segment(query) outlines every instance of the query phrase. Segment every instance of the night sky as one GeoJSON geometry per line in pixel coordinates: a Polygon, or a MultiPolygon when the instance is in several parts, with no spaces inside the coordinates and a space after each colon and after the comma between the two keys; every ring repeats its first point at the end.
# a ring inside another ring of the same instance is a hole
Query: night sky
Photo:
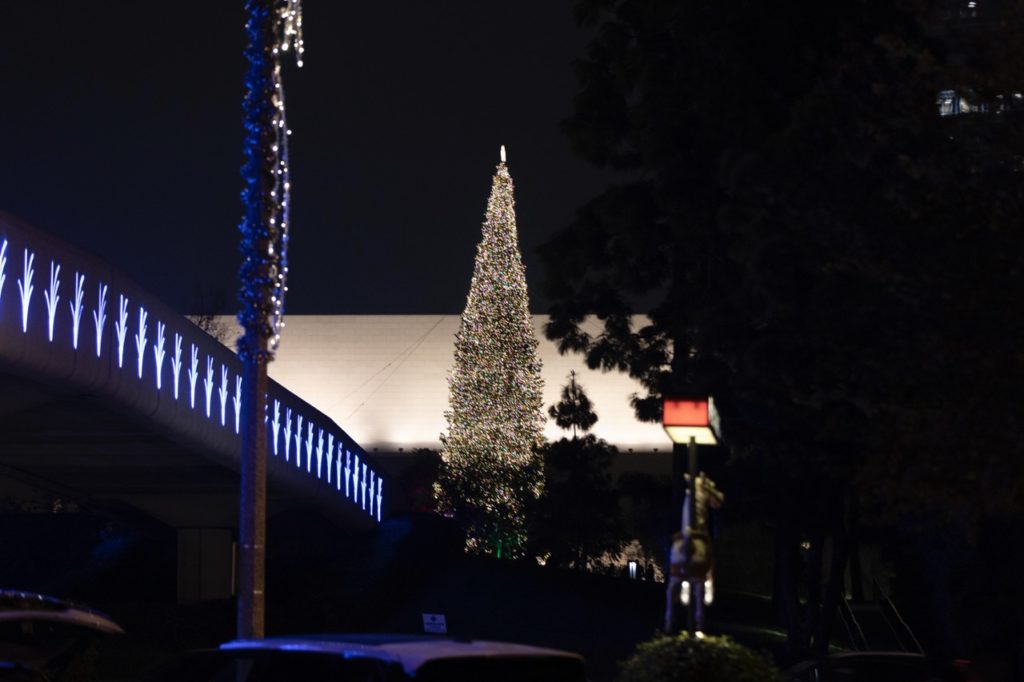
{"type": "MultiPolygon", "coordinates": [[[[600,190],[608,178],[573,157],[557,123],[569,113],[576,83],[570,62],[583,53],[588,36],[574,26],[569,0],[472,0],[364,2],[304,0],[305,66],[284,71],[291,139],[293,200],[288,313],[331,314],[459,313],[463,308],[490,183],[500,144],[506,144],[517,191],[517,213],[534,312],[544,312],[535,247],[571,219],[577,207],[600,190]]],[[[4,142],[0,156],[0,208],[106,259],[177,310],[235,312],[240,179],[244,20],[242,0],[201,2],[0,2],[0,125],[4,142]]]]}

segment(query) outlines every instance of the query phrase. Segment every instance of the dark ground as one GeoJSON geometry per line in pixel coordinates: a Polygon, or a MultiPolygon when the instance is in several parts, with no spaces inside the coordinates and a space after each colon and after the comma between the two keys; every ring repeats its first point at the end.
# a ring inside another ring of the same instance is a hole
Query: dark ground
{"type": "MultiPolygon", "coordinates": [[[[422,613],[444,613],[453,636],[513,641],[575,651],[586,657],[589,676],[595,681],[610,680],[637,643],[653,636],[660,624],[664,594],[662,584],[552,569],[526,563],[467,557],[446,521],[422,514],[392,520],[370,536],[350,537],[315,514],[294,513],[270,520],[268,571],[268,634],[335,632],[422,632],[422,613]],[[310,537],[335,537],[337,541],[311,546],[310,537]]],[[[34,590],[87,604],[108,613],[127,630],[128,636],[100,641],[96,650],[99,679],[127,679],[184,649],[210,647],[234,637],[234,600],[225,600],[189,606],[175,605],[175,532],[136,519],[132,523],[112,522],[87,514],[0,515],[4,548],[21,547],[23,551],[5,551],[0,566],[0,579],[5,587],[34,590]],[[48,537],[47,547],[62,548],[40,552],[37,537],[48,537]]],[[[771,617],[767,601],[721,594],[712,614],[731,621],[740,615],[747,627],[730,630],[746,643],[771,643],[774,637],[764,629],[771,617]]],[[[722,629],[713,621],[709,631],[722,629]]]]}
{"type": "MultiPolygon", "coordinates": [[[[640,642],[653,636],[660,624],[663,607],[663,584],[560,570],[525,563],[466,557],[449,523],[431,515],[412,515],[385,522],[376,533],[353,537],[313,512],[291,512],[269,520],[268,634],[332,632],[422,632],[422,613],[444,613],[453,636],[514,641],[580,652],[586,659],[591,680],[612,680],[619,664],[640,642]],[[311,538],[334,538],[329,542],[312,543],[311,538]]],[[[176,532],[139,518],[85,513],[36,513],[0,513],[0,586],[40,592],[90,605],[109,613],[129,634],[98,643],[92,664],[102,674],[82,679],[128,679],[182,650],[215,646],[234,637],[234,600],[224,600],[188,606],[176,605],[176,532]]],[[[744,527],[723,535],[719,544],[718,596],[709,613],[709,633],[724,633],[780,659],[784,651],[782,634],[776,627],[769,598],[762,596],[770,585],[769,549],[757,527],[744,527]]],[[[912,598],[933,602],[926,580],[901,590],[899,604],[919,635],[935,623],[922,622],[912,598]]],[[[983,679],[1004,680],[1006,648],[993,646],[974,660],[994,672],[983,679]]],[[[950,659],[959,653],[932,649],[931,653],[950,659]]],[[[919,561],[940,560],[915,553],[919,561]]]]}

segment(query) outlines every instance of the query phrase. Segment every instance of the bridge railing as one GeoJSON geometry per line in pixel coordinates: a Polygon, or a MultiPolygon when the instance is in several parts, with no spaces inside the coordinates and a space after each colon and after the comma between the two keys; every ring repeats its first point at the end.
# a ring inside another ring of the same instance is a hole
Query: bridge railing
{"type": "MultiPolygon", "coordinates": [[[[63,388],[105,395],[135,414],[156,423],[177,438],[237,469],[240,452],[241,363],[232,351],[102,261],[0,211],[0,361],[8,370],[63,388]]],[[[268,477],[321,504],[342,505],[347,516],[380,522],[385,508],[384,480],[366,452],[335,422],[272,380],[266,399],[268,446],[268,477]]]]}

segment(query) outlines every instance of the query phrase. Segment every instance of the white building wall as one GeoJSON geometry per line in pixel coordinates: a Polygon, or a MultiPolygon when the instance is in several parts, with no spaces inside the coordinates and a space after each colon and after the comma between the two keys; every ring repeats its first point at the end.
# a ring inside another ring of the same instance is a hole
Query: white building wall
{"type": "MultiPolygon", "coordinates": [[[[379,315],[345,316],[287,315],[276,359],[270,365],[268,375],[332,418],[367,450],[396,451],[423,447],[438,449],[440,435],[446,428],[444,413],[448,408],[447,377],[453,362],[453,339],[461,318],[457,315],[379,315]]],[[[588,370],[580,355],[560,356],[554,343],[543,338],[543,326],[548,316],[535,315],[533,321],[543,367],[545,409],[556,402],[571,369],[593,402],[599,420],[592,432],[625,451],[632,448],[638,452],[669,451],[671,446],[660,425],[638,423],[629,404],[630,395],[643,389],[625,374],[588,370]]],[[[553,440],[566,435],[549,420],[545,435],[553,440]]]]}

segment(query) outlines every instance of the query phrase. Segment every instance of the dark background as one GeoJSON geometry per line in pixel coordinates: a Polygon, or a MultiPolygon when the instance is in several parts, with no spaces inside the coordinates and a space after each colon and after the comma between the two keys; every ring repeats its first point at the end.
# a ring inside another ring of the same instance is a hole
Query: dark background
{"type": "MultiPolygon", "coordinates": [[[[589,36],[576,28],[568,0],[418,2],[413,0],[365,3],[307,0],[303,3],[306,56],[302,70],[286,61],[285,78],[291,139],[293,210],[288,313],[458,313],[464,305],[489,186],[500,144],[506,144],[517,191],[518,220],[535,312],[545,310],[533,250],[608,180],[572,156],[557,123],[568,114],[576,83],[570,62],[581,54],[589,36]]],[[[240,196],[243,2],[0,2],[0,131],[0,208],[105,258],[179,311],[234,312],[240,196]]]]}

